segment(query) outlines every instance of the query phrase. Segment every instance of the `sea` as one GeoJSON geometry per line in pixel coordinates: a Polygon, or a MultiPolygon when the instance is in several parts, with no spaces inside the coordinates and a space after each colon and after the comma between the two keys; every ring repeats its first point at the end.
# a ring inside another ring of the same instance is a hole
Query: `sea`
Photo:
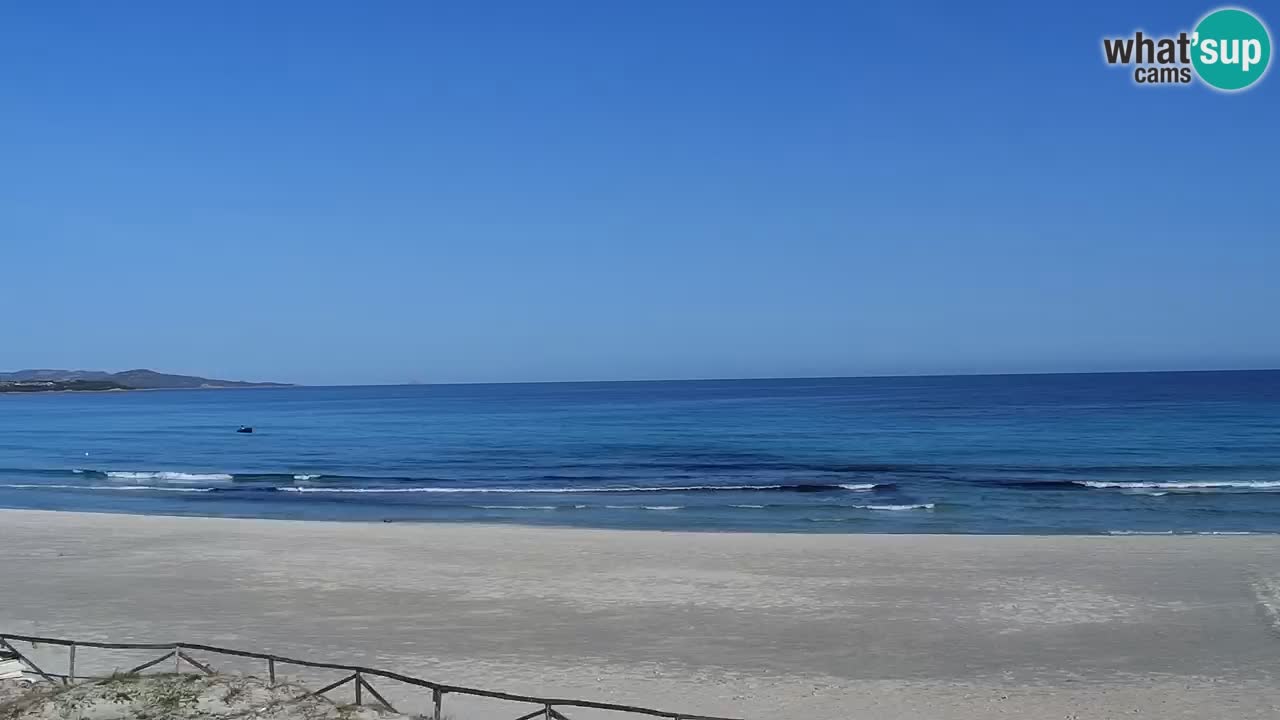
{"type": "Polygon", "coordinates": [[[0,394],[0,508],[299,520],[500,523],[650,530],[814,533],[1231,534],[1280,532],[1280,371],[1091,374],[325,387],[76,393],[0,394]]]}

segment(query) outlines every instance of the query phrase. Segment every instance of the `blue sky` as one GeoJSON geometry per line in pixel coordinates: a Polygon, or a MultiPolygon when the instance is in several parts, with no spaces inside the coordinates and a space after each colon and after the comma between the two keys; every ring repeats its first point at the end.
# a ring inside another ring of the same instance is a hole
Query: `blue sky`
{"type": "MultiPolygon", "coordinates": [[[[1199,87],[1140,88],[1101,60],[1101,37],[1186,30],[1213,5],[1183,2],[981,3],[723,2],[9,3],[0,12],[0,367],[148,367],[188,373],[322,383],[370,383],[1280,367],[1280,220],[1276,198],[1280,76],[1231,97],[1199,87]]],[[[1275,30],[1280,4],[1252,5],[1275,30]]]]}

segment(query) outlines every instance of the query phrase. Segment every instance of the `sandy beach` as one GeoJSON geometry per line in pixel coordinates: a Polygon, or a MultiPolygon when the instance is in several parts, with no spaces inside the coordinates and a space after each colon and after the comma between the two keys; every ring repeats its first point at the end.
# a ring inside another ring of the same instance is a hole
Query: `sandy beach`
{"type": "MultiPolygon", "coordinates": [[[[119,641],[184,640],[384,667],[442,682],[750,718],[964,718],[1274,717],[1280,705],[1274,674],[1280,654],[1280,538],[1267,536],[1092,537],[692,534],[456,525],[329,523],[0,511],[0,626],[5,632],[119,641]]],[[[462,704],[450,707],[456,720],[497,716],[498,711],[462,704]]]]}

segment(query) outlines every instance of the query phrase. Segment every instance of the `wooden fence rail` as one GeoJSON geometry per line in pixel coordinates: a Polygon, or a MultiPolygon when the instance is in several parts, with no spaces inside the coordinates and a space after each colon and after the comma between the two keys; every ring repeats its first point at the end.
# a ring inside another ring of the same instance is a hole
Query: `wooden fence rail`
{"type": "Polygon", "coordinates": [[[351,674],[307,695],[322,695],[348,684],[353,686],[357,704],[364,704],[363,695],[366,691],[379,706],[395,711],[365,676],[376,677],[431,690],[432,694],[433,720],[441,720],[444,697],[449,694],[479,697],[536,705],[538,709],[516,719],[570,720],[559,710],[570,708],[582,708],[681,720],[734,720],[738,719],[680,713],[635,706],[575,699],[539,697],[438,683],[390,671],[360,666],[306,660],[195,643],[117,643],[75,640],[0,633],[0,645],[15,654],[35,672],[51,682],[71,682],[78,678],[90,679],[76,673],[77,648],[121,650],[147,650],[164,651],[163,655],[129,670],[135,674],[173,658],[175,671],[182,672],[183,662],[202,673],[213,674],[212,668],[192,658],[190,651],[266,661],[269,684],[276,685],[276,663],[309,668],[339,670],[351,674]],[[68,647],[68,672],[64,675],[45,671],[13,645],[12,641],[68,647]]]}

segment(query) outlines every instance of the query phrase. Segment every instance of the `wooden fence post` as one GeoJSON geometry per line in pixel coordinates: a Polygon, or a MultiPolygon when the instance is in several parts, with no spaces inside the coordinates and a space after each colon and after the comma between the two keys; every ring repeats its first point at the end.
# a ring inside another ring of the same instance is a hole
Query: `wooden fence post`
{"type": "Polygon", "coordinates": [[[373,697],[373,701],[382,706],[389,712],[393,713],[397,712],[393,706],[361,675],[357,681],[357,693],[360,687],[369,692],[373,697]]]}
{"type": "Polygon", "coordinates": [[[327,693],[347,683],[356,680],[356,675],[350,675],[334,682],[320,689],[305,694],[303,697],[323,696],[327,693]]]}
{"type": "MultiPolygon", "coordinates": [[[[33,671],[45,678],[48,682],[56,684],[56,679],[43,671],[33,660],[22,653],[2,636],[0,636],[0,645],[7,649],[14,654],[33,671]]],[[[35,642],[32,642],[33,649],[36,645],[35,642]]]]}
{"type": "Polygon", "coordinates": [[[124,673],[130,675],[137,674],[166,660],[170,657],[176,655],[176,653],[170,652],[160,657],[135,667],[129,670],[124,673]]]}
{"type": "Polygon", "coordinates": [[[189,655],[182,651],[178,651],[177,656],[191,666],[207,675],[212,675],[216,674],[215,670],[209,666],[201,662],[196,660],[189,655]]]}
{"type": "MultiPolygon", "coordinates": [[[[184,662],[203,673],[213,674],[213,668],[187,653],[194,652],[267,661],[268,676],[272,687],[279,687],[275,669],[276,661],[306,668],[322,668],[350,673],[318,690],[304,693],[297,698],[321,696],[348,683],[355,683],[355,705],[364,706],[366,690],[372,698],[370,707],[380,704],[390,709],[390,703],[365,679],[367,675],[432,690],[434,708],[429,720],[444,720],[442,705],[445,693],[522,703],[538,708],[522,716],[518,720],[569,720],[556,706],[578,709],[586,708],[651,716],[660,720],[729,720],[733,719],[675,713],[612,703],[518,695],[501,691],[439,684],[431,681],[381,669],[327,662],[320,662],[195,643],[114,643],[89,640],[74,640],[0,633],[0,648],[12,653],[32,671],[51,683],[71,685],[80,678],[76,665],[80,647],[95,649],[168,651],[162,655],[125,671],[125,675],[136,675],[173,657],[175,672],[182,674],[184,662]],[[68,648],[68,670],[66,675],[56,676],[46,673],[28,656],[14,646],[14,641],[39,645],[55,645],[68,648]]],[[[90,673],[86,680],[96,679],[90,673]]]]}

